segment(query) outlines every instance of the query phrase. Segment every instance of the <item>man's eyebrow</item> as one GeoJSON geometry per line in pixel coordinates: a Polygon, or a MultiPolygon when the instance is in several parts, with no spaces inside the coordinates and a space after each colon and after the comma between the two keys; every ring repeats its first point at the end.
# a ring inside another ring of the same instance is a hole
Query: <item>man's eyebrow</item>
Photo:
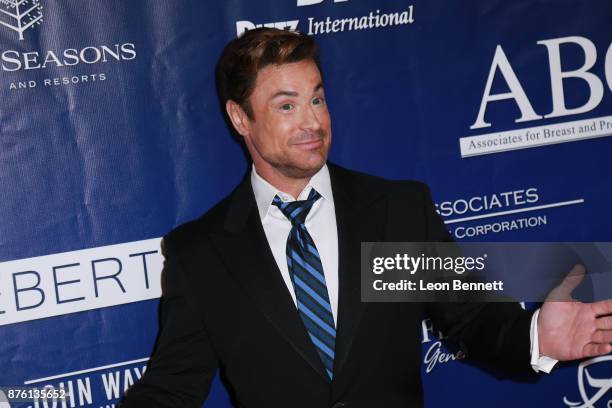
{"type": "MultiPolygon", "coordinates": [[[[286,96],[295,97],[299,95],[298,92],[285,90],[280,90],[276,92],[270,97],[270,99],[274,99],[280,96],[286,96]]],[[[323,89],[323,84],[324,83],[320,82],[314,87],[313,92],[316,92],[323,89]]]]}
{"type": "Polygon", "coordinates": [[[274,99],[280,96],[291,96],[293,97],[298,96],[298,92],[293,91],[281,90],[273,94],[270,99],[274,99]]]}

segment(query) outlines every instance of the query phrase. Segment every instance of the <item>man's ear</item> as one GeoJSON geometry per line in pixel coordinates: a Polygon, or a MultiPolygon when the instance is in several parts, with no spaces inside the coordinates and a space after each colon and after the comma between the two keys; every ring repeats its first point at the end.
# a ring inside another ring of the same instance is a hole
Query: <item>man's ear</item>
{"type": "Polygon", "coordinates": [[[246,113],[239,104],[232,100],[228,100],[226,103],[226,111],[230,119],[235,130],[243,137],[247,136],[250,132],[250,119],[246,113]]]}

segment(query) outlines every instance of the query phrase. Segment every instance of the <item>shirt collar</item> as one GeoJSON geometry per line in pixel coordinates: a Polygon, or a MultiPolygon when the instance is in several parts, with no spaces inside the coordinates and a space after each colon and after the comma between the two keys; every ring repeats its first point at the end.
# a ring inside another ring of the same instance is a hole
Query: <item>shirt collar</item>
{"type": "MultiPolygon", "coordinates": [[[[278,189],[262,178],[257,172],[253,164],[252,166],[251,177],[251,183],[254,193],[260,218],[263,220],[267,214],[275,195],[279,195],[283,201],[294,201],[292,196],[278,189]]],[[[330,175],[328,167],[325,163],[324,166],[315,174],[311,178],[309,182],[300,194],[298,200],[306,200],[311,189],[314,188],[321,196],[325,200],[333,203],[330,175]]]]}

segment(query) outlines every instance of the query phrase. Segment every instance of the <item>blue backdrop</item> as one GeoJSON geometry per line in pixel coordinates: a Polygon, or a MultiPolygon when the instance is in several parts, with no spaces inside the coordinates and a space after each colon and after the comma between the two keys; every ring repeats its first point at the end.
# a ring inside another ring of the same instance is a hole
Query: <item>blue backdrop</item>
{"type": "MultiPolygon", "coordinates": [[[[0,385],[52,386],[72,391],[67,407],[111,407],[142,373],[156,337],[160,266],[159,238],[175,226],[200,215],[232,190],[247,171],[247,162],[222,121],[214,87],[214,66],[224,45],[242,31],[262,24],[307,32],[319,42],[334,139],[330,160],[343,166],[391,178],[413,178],[429,183],[439,210],[455,239],[499,241],[610,241],[610,229],[612,126],[612,3],[606,0],[470,0],[289,0],[175,1],[159,0],[0,0],[0,385]]],[[[610,406],[612,384],[587,380],[611,378],[612,356],[560,366],[536,384],[505,380],[459,361],[438,343],[439,334],[426,318],[423,322],[423,373],[427,406],[610,406]]],[[[217,382],[205,406],[230,407],[224,388],[217,382]]],[[[40,401],[19,406],[51,406],[40,401]]]]}

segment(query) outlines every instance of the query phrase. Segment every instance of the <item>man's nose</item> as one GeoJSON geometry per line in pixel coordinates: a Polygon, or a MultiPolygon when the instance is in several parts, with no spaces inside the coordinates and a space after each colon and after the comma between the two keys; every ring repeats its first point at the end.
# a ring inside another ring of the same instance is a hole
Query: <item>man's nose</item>
{"type": "Polygon", "coordinates": [[[303,128],[313,130],[317,130],[321,128],[321,123],[318,114],[313,106],[308,106],[305,110],[302,120],[302,124],[303,128]]]}

